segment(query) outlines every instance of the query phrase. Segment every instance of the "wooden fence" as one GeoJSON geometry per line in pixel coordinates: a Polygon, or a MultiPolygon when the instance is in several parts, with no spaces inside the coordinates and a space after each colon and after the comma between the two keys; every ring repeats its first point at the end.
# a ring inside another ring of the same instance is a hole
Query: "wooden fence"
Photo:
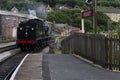
{"type": "Polygon", "coordinates": [[[85,34],[79,33],[75,33],[65,39],[61,42],[62,49],[62,53],[68,54],[73,53],[81,56],[89,60],[94,62],[96,64],[100,65],[105,68],[107,68],[111,70],[120,70],[120,38],[119,36],[115,36],[111,35],[107,36],[96,34],[85,34]]]}

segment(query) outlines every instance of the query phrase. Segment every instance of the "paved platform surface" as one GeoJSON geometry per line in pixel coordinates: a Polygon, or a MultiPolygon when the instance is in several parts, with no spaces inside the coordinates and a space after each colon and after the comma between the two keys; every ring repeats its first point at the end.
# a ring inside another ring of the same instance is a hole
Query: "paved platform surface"
{"type": "Polygon", "coordinates": [[[0,48],[5,47],[7,46],[16,44],[16,42],[9,42],[7,43],[0,43],[0,48]]]}
{"type": "Polygon", "coordinates": [[[0,54],[0,62],[1,62],[13,55],[20,51],[20,49],[15,49],[13,50],[8,51],[1,53],[0,54]]]}
{"type": "MultiPolygon", "coordinates": [[[[21,51],[19,49],[16,49],[12,50],[0,53],[0,62],[4,61],[6,59],[15,54],[19,51],[21,51]]],[[[16,42],[10,42],[6,43],[0,43],[0,48],[12,45],[16,44],[16,42]]]]}
{"type": "Polygon", "coordinates": [[[14,74],[10,80],[43,80],[42,77],[42,55],[40,54],[29,54],[26,58],[23,63],[18,70],[17,73],[13,73],[16,75],[14,77],[14,74]]]}
{"type": "MultiPolygon", "coordinates": [[[[50,54],[46,54],[42,56],[44,57],[43,60],[44,61],[46,61],[49,69],[48,70],[50,77],[49,76],[44,79],[45,80],[120,80],[120,73],[118,72],[114,72],[110,71],[100,68],[97,67],[91,64],[79,59],[72,55],[64,54],[60,55],[50,54]]],[[[48,74],[45,75],[44,73],[44,76],[47,76],[48,74]]],[[[45,67],[45,66],[46,65],[42,66],[45,67]]]]}

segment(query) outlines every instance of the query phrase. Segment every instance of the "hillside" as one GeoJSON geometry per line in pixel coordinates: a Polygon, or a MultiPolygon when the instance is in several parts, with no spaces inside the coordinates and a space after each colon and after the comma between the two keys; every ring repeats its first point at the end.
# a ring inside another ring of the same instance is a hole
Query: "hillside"
{"type": "MultiPolygon", "coordinates": [[[[42,18],[55,23],[64,23],[76,27],[81,28],[81,10],[87,10],[91,8],[92,8],[93,4],[93,2],[90,4],[86,3],[85,0],[0,0],[0,9],[2,10],[6,10],[10,11],[13,7],[19,8],[17,9],[22,13],[28,13],[28,10],[35,10],[38,17],[42,18]],[[50,13],[46,13],[45,9],[48,4],[50,5],[50,7],[54,10],[50,13]],[[64,6],[70,9],[64,10],[60,10],[56,8],[60,6],[64,6]]],[[[120,9],[120,1],[118,0],[100,0],[96,2],[98,3],[97,6],[97,27],[99,32],[104,31],[112,30],[116,30],[120,31],[120,29],[118,29],[120,26],[120,22],[113,22],[107,15],[103,14],[104,13],[100,11],[102,10],[109,9],[120,9]]],[[[93,30],[93,18],[91,17],[85,20],[85,28],[86,32],[92,32],[93,30]]]]}
{"type": "MultiPolygon", "coordinates": [[[[16,7],[21,11],[25,11],[28,10],[29,7],[30,9],[31,5],[34,5],[43,3],[47,5],[49,4],[51,7],[55,7],[57,5],[65,5],[70,7],[73,8],[77,6],[78,6],[84,9],[85,8],[89,7],[93,4],[88,4],[84,1],[86,0],[0,0],[0,9],[5,10],[9,10],[13,7],[15,6],[16,7]]],[[[118,0],[100,0],[96,2],[98,3],[97,4],[98,8],[116,8],[120,9],[120,1],[118,0]]]]}

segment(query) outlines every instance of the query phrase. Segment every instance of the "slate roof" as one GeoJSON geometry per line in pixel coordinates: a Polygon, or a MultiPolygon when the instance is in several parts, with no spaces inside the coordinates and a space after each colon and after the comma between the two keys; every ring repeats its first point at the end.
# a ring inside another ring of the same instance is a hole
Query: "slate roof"
{"type": "Polygon", "coordinates": [[[120,14],[120,9],[105,9],[107,10],[102,10],[102,12],[107,13],[116,13],[120,14]]]}
{"type": "Polygon", "coordinates": [[[24,17],[29,18],[29,14],[25,14],[17,13],[9,11],[6,11],[0,10],[0,15],[11,15],[20,17],[24,17]]]}

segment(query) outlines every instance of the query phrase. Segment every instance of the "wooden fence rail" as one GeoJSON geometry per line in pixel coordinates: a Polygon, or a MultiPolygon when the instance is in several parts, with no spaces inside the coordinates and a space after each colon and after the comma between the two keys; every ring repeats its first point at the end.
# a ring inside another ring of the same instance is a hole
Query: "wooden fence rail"
{"type": "Polygon", "coordinates": [[[111,35],[107,36],[96,34],[85,34],[79,33],[75,33],[65,39],[61,42],[62,49],[62,53],[66,53],[67,54],[72,53],[70,54],[74,53],[83,57],[94,62],[96,64],[98,64],[105,68],[107,68],[111,70],[120,70],[120,37],[115,35],[116,36],[111,35]]]}

